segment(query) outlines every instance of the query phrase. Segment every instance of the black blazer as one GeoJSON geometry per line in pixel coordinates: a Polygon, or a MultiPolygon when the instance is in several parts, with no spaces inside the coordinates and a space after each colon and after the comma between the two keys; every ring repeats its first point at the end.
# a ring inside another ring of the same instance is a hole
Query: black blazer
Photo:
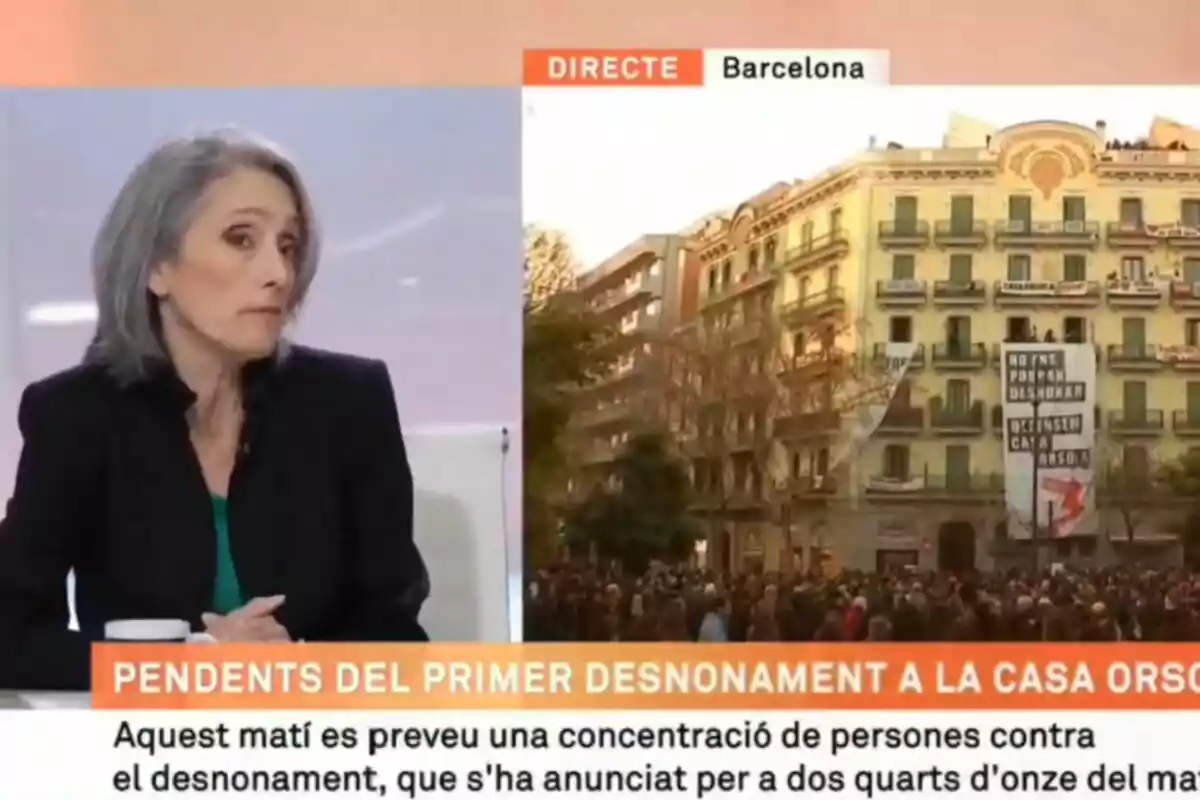
{"type": "MultiPolygon", "coordinates": [[[[13,496],[0,526],[0,688],[88,689],[91,641],[101,640],[107,620],[143,618],[187,619],[199,630],[201,613],[211,610],[216,566],[216,534],[210,497],[188,436],[185,414],[196,398],[171,369],[129,385],[120,385],[101,364],[84,364],[28,386],[20,402],[19,423],[24,439],[13,496]],[[75,570],[76,610],[81,632],[69,631],[65,580],[75,570]]],[[[286,602],[276,616],[294,638],[312,641],[428,641],[417,616],[429,592],[428,574],[413,541],[413,485],[388,371],[384,363],[293,346],[284,357],[251,365],[245,372],[246,420],[228,497],[231,545],[246,598],[285,594],[286,602]]]]}

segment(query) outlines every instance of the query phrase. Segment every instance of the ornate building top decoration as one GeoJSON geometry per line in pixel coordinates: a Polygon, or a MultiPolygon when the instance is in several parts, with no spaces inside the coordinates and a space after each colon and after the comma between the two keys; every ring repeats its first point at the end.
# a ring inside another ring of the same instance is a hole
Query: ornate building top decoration
{"type": "Polygon", "coordinates": [[[1098,132],[1071,123],[1044,121],[1012,126],[995,133],[990,145],[997,153],[1001,169],[1009,174],[1028,181],[1048,199],[1064,182],[1095,171],[1097,162],[1097,153],[1103,151],[1104,143],[1098,132]]]}

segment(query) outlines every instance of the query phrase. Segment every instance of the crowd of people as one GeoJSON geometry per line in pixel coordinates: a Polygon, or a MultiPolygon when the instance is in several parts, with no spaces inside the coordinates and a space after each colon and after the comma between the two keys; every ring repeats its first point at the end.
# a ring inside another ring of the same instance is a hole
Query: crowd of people
{"type": "Polygon", "coordinates": [[[1200,641],[1200,574],[1186,570],[1158,571],[1127,568],[1092,571],[1057,571],[1034,575],[1017,572],[963,575],[909,571],[888,574],[845,572],[835,577],[771,574],[721,575],[689,568],[656,566],[636,577],[587,565],[565,564],[541,571],[529,582],[524,603],[524,641],[690,641],[713,642],[851,641],[1007,641],[1011,642],[1200,641]]]}

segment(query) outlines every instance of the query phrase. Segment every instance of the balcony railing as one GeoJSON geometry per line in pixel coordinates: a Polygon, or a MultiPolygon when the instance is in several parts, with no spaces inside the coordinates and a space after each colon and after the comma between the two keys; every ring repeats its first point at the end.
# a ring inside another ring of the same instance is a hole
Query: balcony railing
{"type": "Polygon", "coordinates": [[[1125,344],[1123,345],[1109,345],[1107,349],[1107,361],[1110,369],[1133,369],[1142,370],[1159,368],[1163,366],[1157,346],[1150,344],[1125,344]]]}
{"type": "Polygon", "coordinates": [[[1122,221],[1118,222],[1111,222],[1106,225],[1105,237],[1108,244],[1115,247],[1141,247],[1160,241],[1157,237],[1152,234],[1150,228],[1142,221],[1122,221]]]}
{"type": "Polygon", "coordinates": [[[819,262],[839,258],[846,254],[849,248],[849,237],[846,230],[838,228],[786,250],[779,261],[784,269],[793,270],[810,267],[819,262]]]}
{"type": "Polygon", "coordinates": [[[1156,409],[1144,409],[1136,411],[1122,410],[1109,411],[1109,432],[1114,435],[1156,435],[1162,432],[1164,428],[1164,411],[1156,409]]]}
{"type": "MultiPolygon", "coordinates": [[[[892,366],[889,362],[897,358],[889,352],[893,345],[910,343],[881,343],[873,344],[872,365],[878,370],[888,369],[892,366]]],[[[913,354],[908,365],[908,369],[919,369],[925,367],[926,355],[926,348],[924,344],[916,344],[913,354]]]]}
{"type": "Polygon", "coordinates": [[[1200,436],[1200,411],[1188,410],[1174,410],[1172,413],[1172,427],[1177,435],[1191,437],[1200,436]]]}
{"type": "Polygon", "coordinates": [[[1113,307],[1152,307],[1158,305],[1164,295],[1164,288],[1154,281],[1136,280],[1110,279],[1105,282],[1105,292],[1107,303],[1113,307]]]}
{"type": "Polygon", "coordinates": [[[789,439],[823,436],[836,431],[840,426],[840,418],[836,411],[816,411],[789,415],[776,418],[774,422],[774,433],[777,437],[789,439]]]}
{"type": "Polygon", "coordinates": [[[1063,221],[1036,221],[1025,219],[1018,220],[1009,219],[996,221],[993,227],[996,246],[1023,245],[1087,247],[1097,244],[1100,237],[1100,226],[1098,222],[1077,220],[1063,221]]]}
{"type": "Polygon", "coordinates": [[[801,322],[812,317],[835,313],[845,308],[845,291],[843,287],[833,286],[821,292],[805,296],[785,305],[781,310],[781,314],[794,324],[801,322]]]}
{"type": "Polygon", "coordinates": [[[934,281],[933,298],[935,303],[950,305],[954,304],[971,305],[979,304],[987,300],[986,282],[979,280],[973,280],[959,281],[946,279],[934,281]]]}
{"type": "Polygon", "coordinates": [[[980,433],[984,430],[985,406],[984,401],[975,401],[966,406],[952,405],[947,405],[942,398],[935,397],[929,401],[930,419],[930,426],[934,431],[942,433],[951,432],[980,433]]]}
{"type": "Polygon", "coordinates": [[[897,472],[880,474],[869,477],[866,492],[872,499],[898,502],[919,500],[954,499],[973,499],[978,501],[993,502],[1003,497],[1004,487],[1003,475],[994,473],[972,473],[968,468],[943,474],[932,473],[927,470],[920,472],[897,472]]]}
{"type": "Polygon", "coordinates": [[[881,246],[888,247],[919,247],[928,244],[930,237],[930,227],[927,221],[919,220],[887,220],[879,223],[878,232],[878,240],[881,246]]]}
{"type": "Polygon", "coordinates": [[[987,243],[989,227],[985,221],[977,220],[963,220],[949,219],[936,221],[934,236],[935,242],[940,245],[969,246],[981,246],[987,243]]]}
{"type": "Polygon", "coordinates": [[[986,366],[988,362],[988,354],[986,346],[980,343],[946,342],[947,343],[934,343],[932,361],[935,368],[946,368],[977,369],[986,366]]]}
{"type": "Polygon", "coordinates": [[[877,303],[881,305],[922,305],[927,301],[928,293],[928,286],[926,281],[910,279],[877,280],[876,293],[877,303]]]}

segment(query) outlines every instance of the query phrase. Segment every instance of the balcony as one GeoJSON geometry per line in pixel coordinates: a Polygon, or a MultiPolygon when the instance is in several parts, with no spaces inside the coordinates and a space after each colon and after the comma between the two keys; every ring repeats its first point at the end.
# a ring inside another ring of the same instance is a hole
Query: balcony
{"type": "Polygon", "coordinates": [[[793,501],[801,503],[826,500],[836,495],[838,491],[837,481],[830,475],[802,475],[789,478],[780,488],[783,493],[793,501]]]}
{"type": "MultiPolygon", "coordinates": [[[[891,371],[898,368],[904,357],[896,353],[903,348],[912,347],[912,343],[901,343],[888,342],[873,344],[872,367],[879,372],[891,371]]],[[[926,349],[924,344],[917,344],[907,365],[906,371],[922,370],[926,365],[926,349]]]]}
{"type": "Polygon", "coordinates": [[[1165,243],[1163,239],[1156,235],[1154,229],[1158,226],[1147,226],[1143,221],[1134,221],[1132,222],[1109,222],[1106,227],[1106,243],[1113,248],[1146,248],[1165,243]]]}
{"type": "Polygon", "coordinates": [[[738,454],[758,451],[766,447],[769,442],[765,429],[758,428],[731,431],[727,436],[729,454],[738,454]]]}
{"type": "Polygon", "coordinates": [[[905,475],[878,475],[868,478],[865,493],[872,502],[900,503],[909,502],[994,503],[1003,500],[1004,488],[1003,474],[972,474],[968,472],[960,472],[943,475],[932,474],[927,471],[919,474],[905,475]]]}
{"type": "Polygon", "coordinates": [[[1110,370],[1126,372],[1135,371],[1158,371],[1164,367],[1157,346],[1146,344],[1136,345],[1109,345],[1107,351],[1107,365],[1110,370]]]}
{"type": "Polygon", "coordinates": [[[1157,238],[1164,239],[1170,247],[1186,250],[1193,250],[1200,249],[1200,226],[1184,224],[1178,222],[1161,225],[1148,225],[1150,234],[1157,238]]]}
{"type": "Polygon", "coordinates": [[[1200,438],[1200,413],[1195,411],[1183,410],[1176,410],[1172,412],[1172,428],[1176,435],[1181,438],[1200,438]]]}
{"type": "Polygon", "coordinates": [[[1173,281],[1170,287],[1170,304],[1177,309],[1200,309],[1200,282],[1173,281]]]}
{"type": "Polygon", "coordinates": [[[784,270],[799,271],[813,268],[845,258],[849,251],[849,237],[844,229],[836,229],[823,235],[802,243],[785,251],[778,262],[784,270]]]}
{"type": "Polygon", "coordinates": [[[936,434],[946,436],[967,436],[983,434],[985,425],[984,401],[977,401],[965,406],[948,406],[941,397],[931,398],[929,405],[930,415],[930,428],[936,434]]]}
{"type": "Polygon", "coordinates": [[[928,246],[930,239],[930,228],[928,222],[918,220],[912,221],[891,220],[880,222],[878,228],[878,243],[882,249],[901,249],[922,248],[928,246]]]}
{"type": "Polygon", "coordinates": [[[987,299],[986,282],[979,280],[958,281],[952,280],[939,280],[934,282],[933,301],[935,306],[981,306],[985,304],[987,299]]]}
{"type": "Polygon", "coordinates": [[[766,287],[774,283],[778,274],[771,268],[761,267],[753,271],[744,272],[728,284],[704,295],[701,299],[700,307],[704,309],[713,308],[741,297],[758,289],[766,287]]]}
{"type": "Polygon", "coordinates": [[[985,345],[978,343],[947,342],[934,344],[932,362],[934,369],[941,371],[970,371],[985,368],[988,362],[988,353],[985,345]]]}
{"type": "Polygon", "coordinates": [[[985,246],[988,241],[988,226],[986,222],[975,220],[940,220],[935,223],[934,236],[935,244],[940,247],[969,248],[976,248],[985,246]]]}
{"type": "Polygon", "coordinates": [[[888,308],[906,307],[911,308],[918,308],[926,305],[928,298],[928,286],[925,281],[900,279],[877,281],[876,302],[879,307],[888,308]]]}
{"type": "Polygon", "coordinates": [[[924,431],[925,415],[925,409],[919,406],[914,406],[906,404],[893,403],[886,411],[874,434],[878,436],[899,437],[920,435],[924,431]]]}
{"type": "Polygon", "coordinates": [[[775,437],[787,440],[800,440],[823,437],[836,433],[840,427],[840,417],[836,411],[814,411],[794,414],[775,418],[773,432],[775,437]]]}
{"type": "Polygon", "coordinates": [[[1151,438],[1160,436],[1164,429],[1164,411],[1155,409],[1144,409],[1136,411],[1121,410],[1109,412],[1108,430],[1110,436],[1125,438],[1151,438]]]}
{"type": "Polygon", "coordinates": [[[846,308],[845,293],[842,287],[837,286],[829,288],[822,292],[810,295],[783,306],[780,313],[784,323],[792,327],[802,327],[819,322],[824,318],[844,314],[846,308]]]}
{"type": "Polygon", "coordinates": [[[1111,279],[1105,282],[1105,295],[1108,307],[1115,309],[1142,308],[1156,308],[1162,300],[1164,295],[1163,288],[1154,281],[1139,281],[1115,279],[1111,279]]]}
{"type": "Polygon", "coordinates": [[[1172,345],[1159,347],[1160,360],[1175,370],[1181,372],[1193,372],[1200,371],[1200,346],[1192,345],[1172,345]]]}
{"type": "Polygon", "coordinates": [[[999,306],[1010,306],[1086,307],[1099,305],[1101,298],[1100,284],[1095,281],[1010,281],[996,281],[994,288],[994,303],[999,306]]]}
{"type": "Polygon", "coordinates": [[[844,369],[848,357],[843,353],[831,350],[822,350],[795,355],[785,360],[778,372],[779,381],[789,386],[799,383],[810,383],[830,374],[844,369]]]}
{"type": "Polygon", "coordinates": [[[1100,242],[1100,224],[1093,221],[1054,221],[1000,220],[995,223],[993,239],[997,248],[1017,248],[1032,247],[1093,248],[1100,242]]]}

